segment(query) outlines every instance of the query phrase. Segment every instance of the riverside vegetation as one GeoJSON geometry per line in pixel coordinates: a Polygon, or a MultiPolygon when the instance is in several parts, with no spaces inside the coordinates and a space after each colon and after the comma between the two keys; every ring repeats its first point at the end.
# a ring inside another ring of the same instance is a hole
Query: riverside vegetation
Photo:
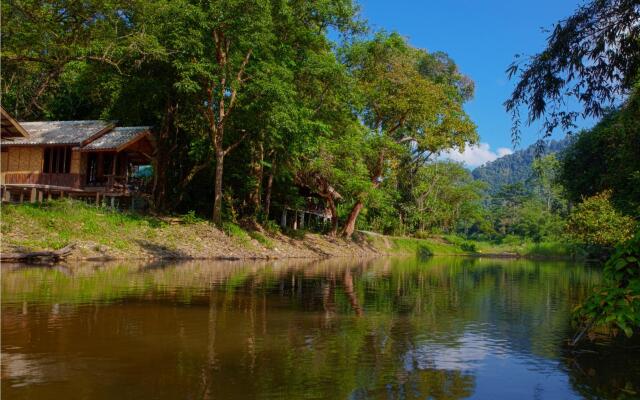
{"type": "MultiPolygon", "coordinates": [[[[473,97],[474,84],[446,53],[418,49],[398,32],[373,32],[358,15],[358,5],[351,0],[292,2],[282,0],[150,1],[117,1],[69,3],[2,2],[2,105],[20,120],[55,119],[112,119],[127,125],[153,125],[155,145],[152,206],[157,215],[183,215],[172,219],[118,213],[65,203],[3,207],[3,246],[31,248],[58,247],[69,241],[91,237],[88,254],[105,254],[103,247],[126,254],[194,255],[206,248],[203,237],[218,237],[224,244],[215,252],[237,254],[244,248],[260,249],[246,255],[273,252],[291,242],[271,228],[283,208],[306,208],[310,201],[329,210],[332,222],[325,235],[307,235],[337,246],[383,241],[386,247],[421,249],[420,243],[461,253],[538,252],[606,257],[635,234],[640,213],[640,77],[639,10],[635,1],[611,0],[587,2],[552,30],[546,50],[529,58],[518,58],[507,72],[518,81],[512,96],[504,105],[514,116],[513,140],[518,141],[522,111],[529,122],[542,121],[547,136],[557,129],[571,132],[580,111],[561,111],[565,97],[573,97],[584,115],[601,119],[593,129],[578,133],[565,151],[536,158],[530,176],[519,182],[489,189],[460,164],[439,160],[438,153],[453,148],[461,150],[479,140],[474,124],[463,107],[473,97]],[[356,231],[370,231],[394,237],[389,239],[356,231]]],[[[637,275],[611,273],[608,287],[626,290],[615,302],[630,302],[615,313],[584,311],[577,320],[585,327],[632,333],[638,326],[637,275]]],[[[634,270],[637,241],[627,246],[624,261],[634,270]]],[[[316,254],[333,254],[318,244],[316,254]]]]}
{"type": "Polygon", "coordinates": [[[490,242],[471,241],[455,235],[432,235],[420,237],[387,236],[366,232],[357,232],[352,239],[331,237],[312,231],[282,231],[275,223],[261,227],[244,227],[227,221],[219,229],[209,221],[196,217],[192,213],[173,217],[123,212],[67,199],[36,204],[4,205],[0,227],[3,237],[1,248],[3,253],[27,252],[63,248],[71,244],[76,245],[68,259],[127,259],[172,258],[176,259],[203,258],[233,259],[246,258],[312,258],[332,256],[369,256],[376,254],[429,256],[434,255],[483,255],[538,258],[572,258],[571,248],[563,243],[515,243],[498,245],[490,242]]]}

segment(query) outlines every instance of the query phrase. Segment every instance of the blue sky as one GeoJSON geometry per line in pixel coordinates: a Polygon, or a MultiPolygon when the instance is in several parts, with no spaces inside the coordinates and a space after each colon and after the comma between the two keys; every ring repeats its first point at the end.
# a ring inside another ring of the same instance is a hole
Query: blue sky
{"type": "MultiPolygon", "coordinates": [[[[432,51],[445,51],[455,60],[462,72],[474,80],[476,87],[475,97],[465,108],[479,128],[481,145],[462,155],[452,153],[451,158],[465,162],[472,167],[513,150],[510,134],[511,121],[502,104],[510,95],[514,82],[508,80],[505,71],[514,58],[514,54],[533,54],[544,48],[547,35],[541,28],[551,28],[555,22],[572,14],[579,4],[576,0],[501,1],[493,0],[439,0],[435,1],[419,0],[360,0],[361,14],[373,28],[398,32],[407,37],[412,45],[432,51]]],[[[536,142],[539,134],[538,127],[524,127],[519,149],[536,142]]],[[[585,128],[592,125],[591,121],[584,121],[579,124],[585,128]]],[[[563,133],[557,132],[553,138],[563,138],[563,133]]]]}

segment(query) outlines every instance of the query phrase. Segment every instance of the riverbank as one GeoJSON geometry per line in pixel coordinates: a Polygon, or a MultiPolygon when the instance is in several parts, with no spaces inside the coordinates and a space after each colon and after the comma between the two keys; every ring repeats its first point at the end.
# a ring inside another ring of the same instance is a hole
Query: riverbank
{"type": "Polygon", "coordinates": [[[75,246],[66,259],[81,260],[102,259],[267,259],[290,258],[365,257],[379,255],[473,255],[478,256],[562,258],[566,256],[557,248],[548,249],[512,246],[493,247],[485,244],[471,243],[447,237],[414,238],[385,236],[369,232],[357,232],[351,240],[302,231],[281,232],[276,229],[269,231],[259,227],[244,229],[235,224],[227,223],[220,229],[208,222],[197,218],[192,215],[166,217],[124,213],[96,207],[79,202],[64,200],[37,204],[10,204],[2,206],[2,219],[0,223],[2,238],[0,250],[3,254],[29,252],[60,249],[71,244],[75,246]]]}

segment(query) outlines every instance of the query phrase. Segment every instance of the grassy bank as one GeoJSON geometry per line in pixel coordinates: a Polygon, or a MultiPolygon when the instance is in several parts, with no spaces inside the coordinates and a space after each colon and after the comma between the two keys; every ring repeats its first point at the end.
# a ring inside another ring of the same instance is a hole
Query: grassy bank
{"type": "Polygon", "coordinates": [[[579,247],[569,243],[557,241],[535,242],[518,238],[509,238],[500,242],[479,241],[469,240],[453,235],[446,235],[443,239],[462,248],[477,254],[521,257],[532,258],[580,259],[585,257],[586,253],[579,247]]]}
{"type": "Polygon", "coordinates": [[[563,244],[545,243],[496,244],[467,241],[454,236],[436,236],[425,238],[414,238],[385,236],[373,233],[357,233],[352,240],[328,237],[320,234],[301,231],[292,232],[287,235],[275,230],[268,232],[264,230],[246,230],[232,223],[225,223],[220,230],[208,222],[190,214],[179,216],[161,217],[114,211],[75,201],[65,200],[34,204],[4,205],[2,209],[1,231],[2,235],[2,253],[11,253],[59,249],[70,244],[77,245],[72,257],[77,258],[269,258],[347,256],[365,256],[374,254],[443,255],[488,255],[555,258],[569,257],[572,251],[563,244]]]}
{"type": "Polygon", "coordinates": [[[34,204],[3,205],[1,220],[2,242],[1,249],[3,253],[19,253],[43,250],[55,250],[71,244],[76,246],[72,258],[90,259],[95,258],[248,258],[286,258],[299,257],[306,258],[349,255],[360,256],[375,254],[377,250],[364,241],[353,241],[297,231],[295,235],[288,236],[279,232],[249,231],[227,222],[219,229],[207,221],[198,218],[191,214],[180,216],[152,216],[114,211],[85,204],[77,201],[65,200],[34,204]]]}
{"type": "Polygon", "coordinates": [[[498,243],[468,240],[454,235],[435,235],[423,238],[397,237],[369,234],[367,240],[378,248],[386,248],[390,254],[400,254],[415,253],[421,255],[462,255],[496,257],[519,257],[535,259],[562,259],[583,258],[584,254],[577,248],[566,243],[558,242],[543,242],[537,243],[526,241],[503,243],[498,243]]]}

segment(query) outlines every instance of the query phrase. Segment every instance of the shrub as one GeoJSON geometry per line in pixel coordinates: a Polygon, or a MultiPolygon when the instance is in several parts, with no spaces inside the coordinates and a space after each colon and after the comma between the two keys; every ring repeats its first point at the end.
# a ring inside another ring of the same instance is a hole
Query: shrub
{"type": "Polygon", "coordinates": [[[518,236],[514,235],[505,235],[500,241],[501,244],[512,245],[521,244],[523,239],[518,236]]]}
{"type": "Polygon", "coordinates": [[[607,190],[596,195],[585,199],[583,201],[569,217],[566,228],[568,235],[576,241],[591,246],[613,247],[631,238],[633,234],[636,224],[633,218],[621,214],[614,208],[611,202],[611,191],[607,190]]]}
{"type": "Polygon", "coordinates": [[[263,227],[268,233],[275,234],[280,232],[280,227],[278,223],[272,220],[266,220],[263,225],[263,227]]]}
{"type": "Polygon", "coordinates": [[[203,220],[195,215],[195,211],[191,210],[188,213],[182,216],[182,221],[183,223],[188,225],[197,223],[202,221],[203,220]]]}
{"type": "Polygon", "coordinates": [[[422,245],[418,245],[417,248],[417,256],[420,258],[425,258],[433,256],[433,252],[426,246],[422,245]]]}
{"type": "Polygon", "coordinates": [[[462,250],[466,252],[476,252],[477,250],[476,244],[465,239],[454,235],[449,235],[445,236],[445,238],[448,242],[458,247],[462,250]]]}
{"type": "Polygon", "coordinates": [[[460,248],[464,251],[469,252],[476,252],[477,250],[475,243],[464,241],[464,242],[460,244],[460,248]]]}
{"type": "Polygon", "coordinates": [[[604,284],[598,288],[587,298],[585,302],[574,311],[574,320],[582,329],[582,333],[588,331],[592,332],[596,329],[603,329],[614,336],[621,330],[628,337],[632,336],[633,332],[640,329],[640,232],[638,232],[633,239],[618,247],[615,253],[607,262],[604,269],[604,284]]]}

